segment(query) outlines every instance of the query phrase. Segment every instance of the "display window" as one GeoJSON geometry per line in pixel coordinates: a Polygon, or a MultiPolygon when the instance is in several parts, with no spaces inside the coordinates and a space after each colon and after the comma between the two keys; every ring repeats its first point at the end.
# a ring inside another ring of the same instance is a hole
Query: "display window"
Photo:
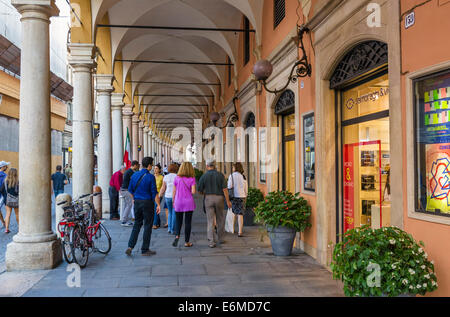
{"type": "Polygon", "coordinates": [[[295,113],[282,116],[283,145],[283,190],[289,191],[293,193],[296,193],[295,186],[295,127],[295,113]]]}
{"type": "Polygon", "coordinates": [[[315,130],[314,117],[314,113],[303,116],[303,160],[304,164],[303,169],[303,178],[304,182],[303,185],[304,190],[315,191],[315,138],[314,134],[315,130]]]}
{"type": "Polygon", "coordinates": [[[369,225],[373,228],[390,225],[390,154],[389,131],[389,88],[388,75],[384,74],[341,92],[342,102],[341,112],[342,122],[342,177],[343,181],[342,194],[344,232],[350,229],[364,225],[369,225]]]}
{"type": "Polygon", "coordinates": [[[419,79],[414,81],[415,113],[415,128],[416,140],[415,147],[416,175],[415,179],[416,195],[416,211],[450,217],[450,160],[450,70],[419,79]]]}

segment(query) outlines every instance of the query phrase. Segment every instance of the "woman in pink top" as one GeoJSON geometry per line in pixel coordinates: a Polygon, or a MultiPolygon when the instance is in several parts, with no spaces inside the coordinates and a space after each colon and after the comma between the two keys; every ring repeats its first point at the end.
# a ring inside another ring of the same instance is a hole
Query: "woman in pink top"
{"type": "Polygon", "coordinates": [[[183,162],[174,181],[173,196],[173,204],[176,215],[176,225],[175,227],[176,237],[172,245],[177,247],[183,222],[183,213],[185,216],[185,247],[192,247],[193,243],[189,242],[190,238],[192,217],[193,212],[196,208],[193,196],[196,193],[194,171],[192,164],[188,162],[183,162]]]}

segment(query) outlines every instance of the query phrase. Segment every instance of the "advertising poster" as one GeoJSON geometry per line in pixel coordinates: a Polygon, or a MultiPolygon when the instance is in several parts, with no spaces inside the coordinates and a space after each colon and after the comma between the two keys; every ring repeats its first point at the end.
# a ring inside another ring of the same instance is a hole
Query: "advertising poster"
{"type": "Polygon", "coordinates": [[[426,210],[429,211],[434,212],[438,210],[442,213],[450,213],[450,196],[449,198],[450,190],[450,143],[442,143],[440,144],[427,144],[426,147],[427,194],[427,203],[426,210]]]}
{"type": "Polygon", "coordinates": [[[344,220],[344,232],[350,229],[354,229],[354,152],[354,146],[347,144],[344,145],[343,162],[343,176],[344,180],[343,185],[343,206],[344,220]]]}

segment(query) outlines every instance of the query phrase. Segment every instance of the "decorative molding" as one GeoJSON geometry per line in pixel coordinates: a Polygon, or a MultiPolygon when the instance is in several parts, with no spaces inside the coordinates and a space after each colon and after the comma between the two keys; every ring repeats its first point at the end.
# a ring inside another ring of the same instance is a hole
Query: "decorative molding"
{"type": "Polygon", "coordinates": [[[295,94],[292,90],[288,89],[281,94],[276,103],[275,108],[275,113],[276,115],[280,115],[284,113],[295,109],[295,94]]]}

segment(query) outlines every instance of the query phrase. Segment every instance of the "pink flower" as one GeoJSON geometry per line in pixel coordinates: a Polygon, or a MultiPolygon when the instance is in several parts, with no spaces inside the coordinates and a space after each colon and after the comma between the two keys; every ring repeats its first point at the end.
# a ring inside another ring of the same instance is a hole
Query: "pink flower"
{"type": "Polygon", "coordinates": [[[284,204],[287,204],[289,202],[285,201],[284,200],[284,204]]]}

